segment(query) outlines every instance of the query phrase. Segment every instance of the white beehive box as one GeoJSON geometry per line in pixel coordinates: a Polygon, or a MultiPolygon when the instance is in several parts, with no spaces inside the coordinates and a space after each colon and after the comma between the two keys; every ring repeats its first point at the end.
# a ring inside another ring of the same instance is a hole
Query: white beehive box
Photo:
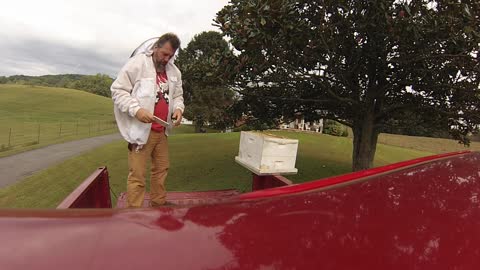
{"type": "Polygon", "coordinates": [[[239,151],[239,155],[235,157],[236,162],[258,175],[281,174],[295,174],[299,171],[295,167],[296,157],[298,146],[298,140],[279,137],[256,132],[241,132],[239,151]]]}

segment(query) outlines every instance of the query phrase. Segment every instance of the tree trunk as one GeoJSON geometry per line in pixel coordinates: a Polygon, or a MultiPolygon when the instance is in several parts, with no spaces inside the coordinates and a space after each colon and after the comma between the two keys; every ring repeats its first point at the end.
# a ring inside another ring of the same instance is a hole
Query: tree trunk
{"type": "Polygon", "coordinates": [[[368,169],[373,167],[373,162],[376,150],[376,146],[378,138],[379,132],[375,129],[374,116],[373,112],[367,112],[364,118],[360,121],[354,123],[353,130],[354,136],[353,143],[352,166],[352,171],[358,171],[368,169]]]}
{"type": "Polygon", "coordinates": [[[195,129],[195,133],[201,133],[202,127],[203,129],[204,122],[201,120],[196,120],[194,121],[195,129]]]}

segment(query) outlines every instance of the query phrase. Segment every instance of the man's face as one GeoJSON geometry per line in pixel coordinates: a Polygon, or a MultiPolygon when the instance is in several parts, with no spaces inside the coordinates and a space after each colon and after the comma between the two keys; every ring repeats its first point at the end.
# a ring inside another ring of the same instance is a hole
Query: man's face
{"type": "Polygon", "coordinates": [[[154,57],[157,64],[158,65],[165,66],[172,57],[174,56],[175,52],[170,43],[171,42],[166,42],[162,47],[154,49],[154,57]]]}

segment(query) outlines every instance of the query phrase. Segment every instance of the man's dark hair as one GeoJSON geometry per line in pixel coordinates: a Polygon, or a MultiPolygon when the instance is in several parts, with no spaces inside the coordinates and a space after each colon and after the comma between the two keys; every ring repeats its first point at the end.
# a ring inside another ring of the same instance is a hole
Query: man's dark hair
{"type": "Polygon", "coordinates": [[[169,42],[175,51],[180,47],[180,40],[176,34],[172,33],[167,33],[163,35],[156,41],[154,47],[160,48],[165,44],[168,42],[169,42]]]}

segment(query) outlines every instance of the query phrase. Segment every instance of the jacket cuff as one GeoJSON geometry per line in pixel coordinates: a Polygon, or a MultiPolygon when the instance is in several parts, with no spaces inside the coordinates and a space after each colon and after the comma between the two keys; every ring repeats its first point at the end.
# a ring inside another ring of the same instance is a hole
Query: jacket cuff
{"type": "Polygon", "coordinates": [[[131,117],[135,117],[135,116],[139,109],[140,109],[142,108],[138,105],[134,105],[136,106],[132,106],[129,110],[129,113],[131,117]]]}
{"type": "Polygon", "coordinates": [[[176,106],[178,107],[175,107],[175,111],[177,109],[181,110],[182,114],[184,113],[184,108],[180,106],[176,106]]]}

